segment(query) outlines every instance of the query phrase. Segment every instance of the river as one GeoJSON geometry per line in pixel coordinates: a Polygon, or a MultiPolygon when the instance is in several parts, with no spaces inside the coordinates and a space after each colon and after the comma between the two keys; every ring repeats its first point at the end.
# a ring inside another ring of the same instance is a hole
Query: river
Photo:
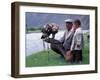
{"type": "MultiPolygon", "coordinates": [[[[26,56],[28,56],[35,53],[40,52],[38,51],[43,51],[44,49],[46,50],[47,49],[47,45],[49,44],[45,43],[45,48],[43,46],[43,42],[41,38],[42,33],[28,33],[30,34],[26,34],[26,40],[25,44],[26,48],[25,51],[26,49],[26,56]]],[[[59,39],[58,40],[63,36],[64,32],[65,31],[60,31],[56,34],[55,39],[59,39]]]]}

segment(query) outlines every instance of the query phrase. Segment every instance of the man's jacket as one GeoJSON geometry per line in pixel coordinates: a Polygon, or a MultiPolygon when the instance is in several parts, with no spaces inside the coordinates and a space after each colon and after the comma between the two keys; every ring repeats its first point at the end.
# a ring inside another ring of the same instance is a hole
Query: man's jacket
{"type": "Polygon", "coordinates": [[[73,50],[82,50],[83,46],[83,33],[81,27],[80,27],[76,29],[72,40],[71,49],[70,48],[71,52],[73,50]]]}
{"type": "Polygon", "coordinates": [[[73,28],[69,31],[66,31],[64,34],[64,35],[60,40],[61,43],[63,43],[64,48],[66,51],[70,50],[72,42],[73,37],[75,32],[73,28]]]}

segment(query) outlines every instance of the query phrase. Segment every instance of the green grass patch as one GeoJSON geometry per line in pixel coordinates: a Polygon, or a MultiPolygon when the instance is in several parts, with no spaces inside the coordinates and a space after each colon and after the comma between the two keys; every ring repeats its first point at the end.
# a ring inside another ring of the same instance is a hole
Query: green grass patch
{"type": "MultiPolygon", "coordinates": [[[[77,65],[75,64],[71,64],[67,62],[62,58],[61,59],[60,55],[55,52],[51,50],[49,50],[49,54],[47,51],[42,51],[37,53],[33,53],[32,55],[26,57],[26,67],[30,67],[43,66],[54,66],[67,65],[77,65]]],[[[85,42],[84,46],[82,54],[83,52],[83,62],[81,63],[85,64],[89,64],[89,41],[86,36],[85,34],[84,37],[84,44],[85,42]]]]}
{"type": "Polygon", "coordinates": [[[66,63],[63,58],[60,58],[60,55],[59,55],[53,51],[51,50],[48,51],[51,53],[49,53],[46,51],[42,51],[31,55],[27,57],[26,58],[26,65],[27,67],[40,66],[47,66],[58,65],[62,65],[66,64],[66,63]]]}

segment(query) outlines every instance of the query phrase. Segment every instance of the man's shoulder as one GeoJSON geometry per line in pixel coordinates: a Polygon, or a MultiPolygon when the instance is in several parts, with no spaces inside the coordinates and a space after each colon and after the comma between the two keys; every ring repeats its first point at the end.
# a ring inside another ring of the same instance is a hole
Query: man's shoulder
{"type": "Polygon", "coordinates": [[[75,32],[75,35],[79,34],[83,34],[83,32],[82,28],[77,28],[75,32]]]}
{"type": "Polygon", "coordinates": [[[82,28],[80,27],[76,29],[77,34],[78,33],[82,33],[82,28]]]}

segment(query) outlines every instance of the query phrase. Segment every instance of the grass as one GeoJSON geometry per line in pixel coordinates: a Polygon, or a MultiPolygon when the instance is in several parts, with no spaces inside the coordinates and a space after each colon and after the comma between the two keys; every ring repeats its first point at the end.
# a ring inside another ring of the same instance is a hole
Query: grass
{"type": "Polygon", "coordinates": [[[66,62],[62,59],[60,59],[60,56],[51,50],[48,51],[50,52],[49,55],[47,51],[42,51],[38,53],[34,54],[32,54],[32,55],[27,57],[26,60],[26,65],[27,67],[40,66],[45,66],[58,65],[66,64],[66,62]]]}
{"type": "MultiPolygon", "coordinates": [[[[64,65],[74,65],[67,62],[62,58],[61,59],[60,55],[51,50],[49,50],[49,55],[47,51],[42,51],[31,55],[26,57],[26,67],[30,67],[41,66],[51,66],[64,65]]],[[[84,40],[85,44],[83,50],[83,64],[89,64],[89,42],[86,37],[86,35],[84,35],[84,40]]]]}

